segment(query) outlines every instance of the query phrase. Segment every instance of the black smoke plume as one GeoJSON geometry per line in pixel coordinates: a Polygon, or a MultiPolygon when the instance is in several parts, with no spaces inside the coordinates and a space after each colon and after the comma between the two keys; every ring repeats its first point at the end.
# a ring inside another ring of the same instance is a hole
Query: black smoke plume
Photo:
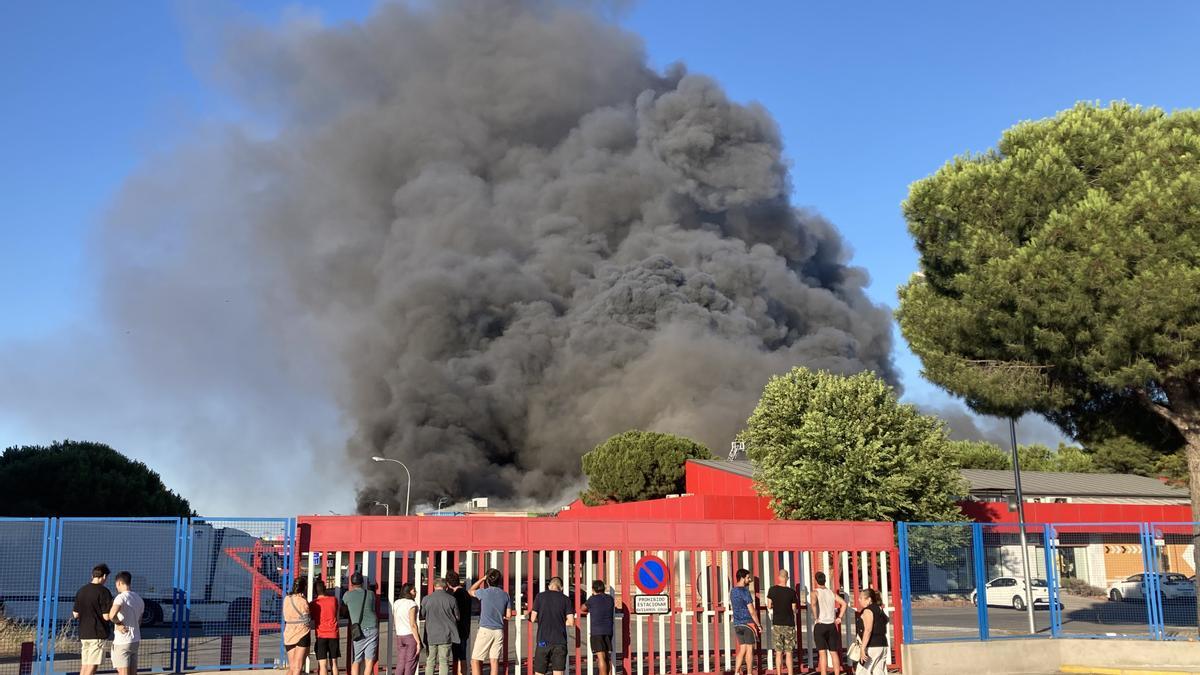
{"type": "MultiPolygon", "coordinates": [[[[370,462],[375,454],[404,460],[413,472],[413,504],[441,496],[545,499],[579,478],[580,455],[611,434],[637,427],[689,435],[720,451],[742,426],[769,376],[799,364],[848,373],[870,368],[892,381],[890,314],[865,296],[866,273],[847,264],[849,254],[836,230],[817,214],[793,207],[779,129],[762,106],[732,103],[714,81],[675,67],[662,74],[649,67],[639,39],[587,11],[545,3],[453,0],[419,8],[387,3],[363,23],[326,27],[300,19],[278,29],[242,28],[229,33],[218,77],[272,132],[225,128],[168,157],[139,182],[169,181],[187,194],[174,202],[155,189],[127,189],[105,234],[119,243],[136,236],[139,254],[110,253],[109,289],[121,305],[130,293],[161,293],[162,319],[203,316],[195,330],[177,331],[171,354],[215,353],[203,366],[206,376],[237,379],[257,366],[239,350],[243,340],[214,341],[229,322],[256,327],[295,368],[324,371],[351,434],[345,446],[363,510],[376,500],[402,505],[405,487],[400,467],[370,462]],[[138,271],[159,269],[171,284],[138,271]],[[237,319],[222,313],[231,296],[237,319]],[[149,242],[170,254],[145,254],[149,242]],[[138,232],[122,224],[135,213],[138,232]]],[[[272,447],[221,447],[211,453],[280,452],[272,447]]]]}

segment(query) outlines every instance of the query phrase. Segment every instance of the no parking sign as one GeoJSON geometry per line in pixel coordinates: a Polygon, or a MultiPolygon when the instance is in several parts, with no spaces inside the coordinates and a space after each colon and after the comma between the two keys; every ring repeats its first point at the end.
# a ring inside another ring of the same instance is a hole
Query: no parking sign
{"type": "Polygon", "coordinates": [[[636,563],[634,569],[634,581],[637,588],[647,595],[656,595],[662,593],[667,587],[669,583],[669,569],[665,561],[655,555],[643,555],[636,563]]]}

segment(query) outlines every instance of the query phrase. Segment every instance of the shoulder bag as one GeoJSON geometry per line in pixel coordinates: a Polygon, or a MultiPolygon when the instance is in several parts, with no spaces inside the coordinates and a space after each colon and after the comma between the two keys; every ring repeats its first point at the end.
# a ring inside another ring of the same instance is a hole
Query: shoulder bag
{"type": "Polygon", "coordinates": [[[292,609],[296,612],[299,617],[299,620],[291,623],[297,623],[303,625],[306,629],[310,629],[313,627],[311,614],[307,613],[303,613],[295,606],[296,598],[295,594],[290,596],[291,603],[290,604],[292,609]]]}
{"type": "Polygon", "coordinates": [[[360,608],[358,620],[353,622],[349,628],[350,638],[355,642],[362,640],[364,636],[361,626],[361,621],[365,612],[366,597],[367,593],[365,589],[363,589],[363,599],[360,608]]]}

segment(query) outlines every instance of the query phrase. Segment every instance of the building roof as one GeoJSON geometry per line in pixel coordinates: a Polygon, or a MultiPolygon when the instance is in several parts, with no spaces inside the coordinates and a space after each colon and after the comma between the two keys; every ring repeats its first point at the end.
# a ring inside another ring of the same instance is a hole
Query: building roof
{"type": "MultiPolygon", "coordinates": [[[[1187,500],[1190,496],[1186,489],[1169,486],[1154,478],[1125,474],[1079,473],[1022,471],[1022,492],[1027,496],[1124,497],[1133,498],[1169,498],[1187,500]]],[[[1012,470],[1001,470],[963,469],[960,473],[968,483],[970,494],[993,493],[1007,494],[1015,491],[1012,470]]],[[[748,478],[753,478],[754,468],[750,460],[689,460],[694,463],[748,478]]]]}
{"type": "Polygon", "coordinates": [[[749,478],[753,478],[754,468],[752,462],[748,460],[688,460],[691,462],[728,472],[737,475],[749,478]]]}
{"type": "MultiPolygon", "coordinates": [[[[1169,486],[1154,478],[1125,474],[1112,474],[1022,471],[1022,489],[1025,496],[1147,497],[1189,499],[1188,490],[1169,486]]],[[[965,469],[960,472],[970,486],[970,494],[987,493],[1010,493],[1015,491],[1013,472],[1008,470],[965,469]]]]}

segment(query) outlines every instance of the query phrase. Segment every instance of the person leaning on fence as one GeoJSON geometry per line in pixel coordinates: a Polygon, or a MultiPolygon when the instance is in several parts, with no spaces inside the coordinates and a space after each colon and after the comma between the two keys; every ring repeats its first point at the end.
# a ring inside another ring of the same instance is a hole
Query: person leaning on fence
{"type": "Polygon", "coordinates": [[[437,666],[441,675],[450,675],[452,646],[460,640],[458,632],[458,605],[445,579],[437,579],[437,590],[425,597],[421,603],[421,616],[424,620],[424,641],[427,651],[425,675],[433,675],[437,666]]]}
{"type": "Polygon", "coordinates": [[[392,605],[391,621],[394,625],[397,657],[396,675],[416,675],[420,652],[422,647],[418,625],[418,607],[415,601],[416,593],[415,584],[405,582],[400,589],[399,595],[392,605]]]}
{"type": "Polygon", "coordinates": [[[826,675],[827,660],[832,660],[833,675],[841,675],[840,656],[841,645],[840,628],[847,605],[845,601],[826,587],[827,579],[823,572],[818,572],[814,575],[816,586],[810,594],[810,605],[816,608],[816,616],[813,634],[814,647],[818,654],[820,675],[826,675]]]}
{"type": "Polygon", "coordinates": [[[886,671],[888,644],[886,631],[889,619],[881,606],[881,597],[877,590],[870,588],[863,588],[859,596],[860,609],[856,621],[856,632],[860,646],[860,654],[857,675],[883,675],[886,671]]]}
{"type": "Polygon", "coordinates": [[[132,574],[127,571],[121,571],[116,575],[115,584],[118,594],[112,603],[110,610],[104,617],[115,625],[111,657],[112,665],[120,675],[133,675],[137,672],[138,654],[141,639],[140,626],[145,607],[143,600],[132,589],[132,574]]]}
{"type": "Polygon", "coordinates": [[[772,643],[778,665],[777,673],[786,664],[787,675],[794,675],[794,666],[793,653],[797,646],[796,631],[796,606],[797,598],[795,590],[791,588],[789,582],[790,576],[787,570],[781,569],[776,574],[776,584],[769,589],[767,597],[772,620],[772,643]]]}
{"type": "Polygon", "coordinates": [[[737,675],[741,670],[741,664],[745,663],[747,673],[753,673],[754,651],[761,629],[756,616],[755,599],[749,588],[753,581],[751,573],[745,569],[738,569],[735,575],[735,584],[731,592],[730,600],[732,607],[734,629],[738,645],[733,673],[737,675]]]}
{"type": "Polygon", "coordinates": [[[614,597],[606,592],[606,585],[604,581],[598,579],[592,582],[592,595],[587,598],[585,608],[588,618],[591,649],[596,658],[599,675],[608,675],[610,671],[610,656],[613,650],[615,603],[614,597]]]}
{"type": "Polygon", "coordinates": [[[288,668],[291,675],[300,675],[306,661],[311,644],[311,635],[313,622],[308,602],[306,598],[307,577],[300,576],[295,581],[290,593],[283,601],[283,615],[284,627],[282,636],[288,663],[288,668]]]}
{"type": "Polygon", "coordinates": [[[378,621],[375,609],[375,596],[373,591],[365,588],[363,575],[356,571],[350,578],[351,590],[344,594],[342,600],[342,613],[350,622],[350,628],[352,652],[351,675],[373,675],[378,653],[378,621]]]}
{"type": "Polygon", "coordinates": [[[481,675],[483,662],[488,659],[493,675],[500,673],[499,665],[504,644],[505,620],[513,615],[513,603],[507,592],[501,586],[502,578],[499,570],[489,569],[485,575],[474,583],[467,592],[480,602],[480,613],[479,624],[472,653],[472,675],[481,675]]]}
{"type": "Polygon", "coordinates": [[[73,617],[78,620],[78,633],[81,643],[81,668],[80,675],[93,675],[102,663],[105,643],[109,638],[109,627],[107,617],[113,602],[113,596],[105,585],[110,572],[108,566],[102,563],[93,567],[91,581],[78,590],[74,599],[73,617]]]}
{"type": "Polygon", "coordinates": [[[537,625],[536,642],[534,657],[534,672],[543,675],[552,671],[557,675],[565,673],[567,656],[567,639],[566,628],[574,625],[574,612],[569,599],[563,592],[563,580],[556,576],[549,580],[547,590],[535,596],[531,614],[531,621],[537,625]]]}
{"type": "Polygon", "coordinates": [[[340,658],[340,632],[338,620],[338,599],[332,595],[322,579],[318,578],[313,581],[314,598],[309,604],[309,611],[316,633],[315,654],[318,664],[319,675],[338,675],[338,667],[337,663],[340,658]]]}
{"type": "Polygon", "coordinates": [[[460,575],[455,571],[451,570],[446,573],[447,586],[451,594],[455,599],[458,613],[457,628],[459,641],[451,645],[451,654],[453,661],[453,671],[455,675],[465,675],[467,656],[466,651],[471,628],[472,604],[471,596],[463,584],[460,575]]]}

